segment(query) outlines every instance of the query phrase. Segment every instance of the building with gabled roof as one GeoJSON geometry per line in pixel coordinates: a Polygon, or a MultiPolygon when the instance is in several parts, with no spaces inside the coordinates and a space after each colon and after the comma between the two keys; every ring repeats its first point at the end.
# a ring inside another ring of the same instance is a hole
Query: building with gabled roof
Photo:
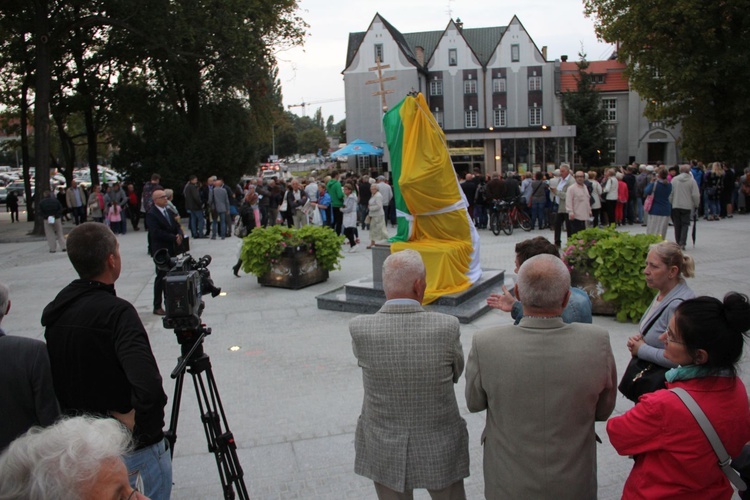
{"type": "MultiPolygon", "coordinates": [[[[360,139],[385,148],[385,137],[381,123],[384,110],[398,103],[410,92],[423,92],[433,114],[445,133],[456,171],[523,171],[531,169],[552,170],[562,162],[575,163],[575,126],[565,124],[561,102],[562,92],[576,91],[578,66],[563,56],[563,61],[547,61],[546,47],[539,48],[516,16],[505,26],[465,28],[459,19],[449,21],[444,31],[402,33],[377,13],[365,32],[350,33],[344,74],[348,140],[360,139]],[[384,82],[378,82],[378,65],[384,82]],[[386,95],[372,95],[382,89],[386,95]]],[[[590,62],[589,72],[593,72],[609,119],[611,160],[613,164],[677,161],[679,130],[665,128],[659,123],[649,123],[643,116],[645,104],[629,85],[623,64],[613,60],[590,62]]]]}
{"type": "Polygon", "coordinates": [[[382,76],[391,80],[384,82],[386,107],[394,106],[409,92],[424,92],[432,111],[445,133],[456,170],[467,171],[478,169],[485,171],[525,170],[535,164],[544,169],[572,159],[575,127],[564,126],[557,101],[556,63],[547,61],[545,51],[538,49],[515,15],[506,27],[464,28],[460,20],[450,20],[444,30],[403,34],[377,13],[365,32],[350,33],[346,66],[344,70],[348,140],[360,138],[381,147],[386,145],[381,123],[383,111],[382,96],[372,96],[380,90],[377,83],[367,85],[368,81],[377,80],[377,60],[383,67],[382,76]]]}

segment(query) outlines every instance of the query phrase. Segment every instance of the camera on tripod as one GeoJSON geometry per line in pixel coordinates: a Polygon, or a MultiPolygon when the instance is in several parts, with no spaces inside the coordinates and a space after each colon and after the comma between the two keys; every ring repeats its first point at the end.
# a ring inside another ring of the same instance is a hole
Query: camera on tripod
{"type": "Polygon", "coordinates": [[[221,293],[221,288],[215,286],[208,269],[212,259],[210,255],[206,255],[197,260],[187,253],[179,257],[171,257],[166,249],[160,249],[153,256],[154,262],[159,269],[167,272],[164,283],[166,314],[163,319],[163,327],[170,329],[198,329],[201,325],[201,317],[204,307],[202,296],[210,293],[213,298],[221,293]]]}

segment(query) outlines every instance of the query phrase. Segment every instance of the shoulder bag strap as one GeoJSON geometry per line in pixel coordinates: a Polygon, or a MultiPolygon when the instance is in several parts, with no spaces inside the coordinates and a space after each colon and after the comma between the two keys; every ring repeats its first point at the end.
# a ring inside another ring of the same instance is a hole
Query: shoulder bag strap
{"type": "Polygon", "coordinates": [[[642,336],[645,336],[643,332],[648,332],[653,326],[670,304],[675,301],[685,301],[681,298],[675,298],[668,303],[652,318],[644,329],[641,333],[642,336]]]}
{"type": "Polygon", "coordinates": [[[543,181],[540,181],[540,182],[534,190],[533,189],[532,196],[533,196],[543,184],[543,181]]]}
{"type": "Polygon", "coordinates": [[[669,390],[678,396],[692,414],[705,434],[718,458],[718,464],[732,484],[741,491],[745,491],[747,486],[736,470],[731,467],[731,459],[714,428],[703,411],[691,395],[685,390],[681,388],[671,388],[669,390]]]}

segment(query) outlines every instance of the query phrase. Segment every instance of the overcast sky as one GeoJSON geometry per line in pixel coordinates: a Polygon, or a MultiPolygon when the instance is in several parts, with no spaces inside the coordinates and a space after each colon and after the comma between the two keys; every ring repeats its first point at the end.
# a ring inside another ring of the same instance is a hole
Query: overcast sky
{"type": "MultiPolygon", "coordinates": [[[[568,55],[571,61],[576,61],[582,45],[590,61],[608,58],[614,50],[612,46],[598,42],[594,33],[593,21],[584,17],[582,0],[528,0],[524,2],[507,2],[484,0],[383,0],[375,1],[349,0],[300,0],[300,14],[309,25],[308,36],[303,47],[276,53],[285,106],[307,102],[306,114],[311,117],[317,108],[321,107],[325,119],[332,114],[336,122],[345,118],[343,74],[349,33],[366,31],[377,12],[402,33],[444,30],[450,19],[460,18],[466,28],[507,26],[513,15],[517,16],[538,47],[548,46],[548,60],[559,59],[561,55],[568,55]],[[336,102],[316,103],[335,99],[340,99],[336,102]]],[[[302,107],[295,107],[290,110],[302,116],[302,107]]]]}

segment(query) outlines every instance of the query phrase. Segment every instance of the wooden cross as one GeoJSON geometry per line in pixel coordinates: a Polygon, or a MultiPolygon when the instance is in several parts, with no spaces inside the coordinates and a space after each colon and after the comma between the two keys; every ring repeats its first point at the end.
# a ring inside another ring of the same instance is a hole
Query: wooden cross
{"type": "Polygon", "coordinates": [[[395,92],[395,90],[386,90],[384,87],[384,82],[396,80],[397,76],[385,77],[382,76],[382,69],[390,69],[390,65],[381,65],[380,57],[376,57],[376,67],[368,68],[368,71],[377,71],[378,75],[378,79],[370,80],[365,82],[366,85],[373,84],[379,84],[380,90],[372,93],[373,96],[381,95],[381,99],[383,112],[387,112],[388,108],[386,101],[386,94],[390,94],[395,92]]]}

